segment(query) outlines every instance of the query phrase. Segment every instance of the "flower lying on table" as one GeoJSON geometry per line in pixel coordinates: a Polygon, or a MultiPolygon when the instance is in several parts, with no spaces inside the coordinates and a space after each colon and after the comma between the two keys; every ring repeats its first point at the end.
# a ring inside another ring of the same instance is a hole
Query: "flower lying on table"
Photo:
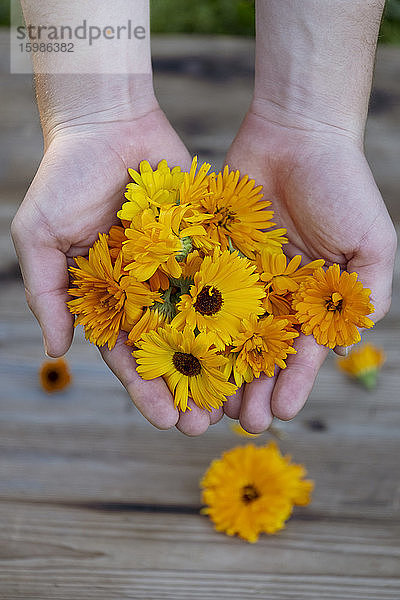
{"type": "Polygon", "coordinates": [[[43,362],[39,372],[39,379],[42,387],[46,392],[51,393],[63,390],[70,385],[72,379],[68,365],[65,359],[60,358],[56,360],[48,360],[43,362]]]}
{"type": "Polygon", "coordinates": [[[367,315],[374,311],[369,299],[370,291],[363,288],[355,273],[340,272],[339,265],[334,265],[324,272],[322,258],[301,266],[301,255],[287,259],[281,247],[288,242],[285,229],[274,227],[271,202],[263,199],[262,189],[246,176],[225,167],[222,173],[209,173],[210,165],[205,163],[198,169],[195,157],[189,172],[182,172],[180,167],[170,168],[163,159],[154,171],[147,161],[140,163],[139,171],[128,170],[134,182],[128,184],[124,203],[118,214],[120,225],[113,225],[108,233],[100,233],[87,258],[77,257],[71,270],[72,282],[68,307],[76,317],[75,325],[83,325],[86,337],[93,343],[113,348],[120,332],[125,330],[142,379],[164,377],[181,411],[188,409],[188,397],[203,409],[217,408],[244,382],[249,382],[263,374],[272,377],[277,367],[284,369],[289,355],[297,353],[293,343],[301,331],[329,347],[352,344],[359,340],[358,327],[373,327],[367,315]]]}
{"type": "Polygon", "coordinates": [[[272,534],[284,528],[285,523],[292,513],[294,505],[304,506],[310,503],[313,481],[303,479],[307,472],[302,465],[291,463],[290,456],[282,456],[278,447],[273,441],[267,445],[258,447],[252,444],[236,447],[224,453],[222,457],[213,461],[201,481],[203,492],[202,499],[206,507],[202,510],[203,514],[207,514],[214,523],[216,530],[231,535],[236,535],[250,542],[256,542],[260,533],[272,534]]]}
{"type": "Polygon", "coordinates": [[[372,389],[376,387],[378,373],[385,360],[385,355],[382,349],[376,347],[370,343],[366,343],[358,349],[352,350],[348,356],[338,359],[337,363],[339,368],[349,376],[357,380],[368,389],[372,389]]]}

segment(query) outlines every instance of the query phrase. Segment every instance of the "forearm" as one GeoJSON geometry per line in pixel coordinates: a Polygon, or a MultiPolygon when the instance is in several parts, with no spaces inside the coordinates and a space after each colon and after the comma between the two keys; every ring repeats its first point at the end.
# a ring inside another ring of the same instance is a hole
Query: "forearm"
{"type": "Polygon", "coordinates": [[[55,0],[45,3],[32,0],[21,0],[28,33],[30,24],[34,37],[33,41],[38,38],[38,25],[48,25],[40,33],[40,41],[51,41],[49,24],[56,28],[56,34],[60,36],[61,26],[72,29],[74,52],[34,52],[32,57],[34,66],[38,105],[45,138],[52,132],[68,124],[84,124],[88,122],[107,122],[140,116],[156,105],[153,89],[151,66],[149,21],[149,0],[115,0],[110,4],[85,0],[69,3],[64,0],[55,0]],[[75,28],[81,25],[80,34],[84,31],[82,25],[86,21],[85,39],[76,39],[75,28]],[[98,29],[88,30],[95,23],[98,29]],[[91,40],[90,35],[97,36],[91,40]]]}
{"type": "Polygon", "coordinates": [[[267,113],[269,118],[285,125],[301,127],[323,127],[328,126],[344,130],[358,137],[363,133],[367,113],[378,33],[385,0],[257,0],[257,50],[255,87],[253,109],[267,113]]]}

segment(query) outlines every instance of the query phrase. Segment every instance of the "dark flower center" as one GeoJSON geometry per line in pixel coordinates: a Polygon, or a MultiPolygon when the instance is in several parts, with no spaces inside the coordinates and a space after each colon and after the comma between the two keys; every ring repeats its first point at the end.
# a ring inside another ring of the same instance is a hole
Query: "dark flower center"
{"type": "Polygon", "coordinates": [[[195,376],[200,374],[201,370],[201,365],[199,361],[196,357],[191,354],[180,352],[175,352],[172,359],[174,365],[177,370],[181,373],[186,376],[195,376]]]}
{"type": "Polygon", "coordinates": [[[225,207],[219,208],[214,212],[217,220],[217,225],[221,227],[226,227],[230,225],[233,220],[234,222],[236,214],[235,213],[230,211],[228,207],[224,206],[225,207]]]}
{"type": "Polygon", "coordinates": [[[260,494],[254,485],[250,484],[251,485],[247,485],[242,488],[242,499],[245,504],[248,504],[252,502],[260,497],[260,494]]]}
{"type": "Polygon", "coordinates": [[[48,372],[47,377],[48,381],[53,382],[53,383],[57,381],[58,380],[60,375],[59,374],[57,371],[53,370],[48,372]]]}
{"type": "Polygon", "coordinates": [[[195,304],[193,305],[196,311],[200,312],[202,315],[206,315],[210,316],[218,312],[223,304],[223,300],[221,292],[212,286],[204,286],[198,295],[195,304]]]}
{"type": "Polygon", "coordinates": [[[342,298],[336,299],[333,294],[326,302],[326,309],[329,311],[337,311],[341,312],[342,308],[343,300],[342,298]]]}

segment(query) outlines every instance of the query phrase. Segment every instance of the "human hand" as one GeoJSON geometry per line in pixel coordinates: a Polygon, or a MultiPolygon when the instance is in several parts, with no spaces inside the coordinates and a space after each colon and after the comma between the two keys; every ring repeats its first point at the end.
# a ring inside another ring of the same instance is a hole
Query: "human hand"
{"type": "MultiPolygon", "coordinates": [[[[306,262],[323,257],[327,264],[339,263],[342,269],[357,272],[363,285],[371,289],[371,298],[376,310],[371,319],[376,321],[383,317],[390,307],[391,287],[396,240],[394,228],[364,156],[360,140],[350,132],[323,124],[297,119],[285,119],[285,124],[265,116],[264,103],[255,100],[225,160],[231,169],[239,169],[264,187],[265,199],[271,200],[277,227],[287,227],[289,243],[282,248],[290,258],[300,253],[306,262]]],[[[224,406],[225,413],[232,418],[239,418],[243,427],[250,432],[258,433],[266,429],[274,416],[284,420],[292,419],[304,404],[312,388],[316,375],[328,352],[326,348],[317,344],[312,336],[301,336],[294,341],[297,354],[288,356],[286,369],[279,371],[272,379],[264,376],[241,388],[224,406]]]]}
{"type": "MultiPolygon", "coordinates": [[[[67,266],[72,265],[74,257],[86,254],[100,232],[107,232],[116,219],[116,212],[122,204],[124,187],[129,180],[127,167],[137,168],[140,161],[146,159],[154,165],[164,158],[171,164],[189,168],[191,161],[188,152],[154,100],[150,98],[147,110],[109,122],[100,122],[97,114],[95,124],[88,115],[77,124],[68,123],[46,132],[46,150],[38,171],[12,224],[12,234],[21,265],[28,303],[42,328],[45,346],[48,354],[53,357],[62,356],[69,349],[73,334],[73,318],[66,306],[69,283],[67,266]]],[[[130,348],[125,345],[122,332],[116,345],[111,352],[105,347],[100,349],[103,358],[126,388],[137,407],[151,423],[164,430],[175,425],[183,432],[192,435],[202,432],[210,423],[209,414],[193,405],[190,413],[179,415],[173,406],[173,400],[163,379],[145,382],[137,375],[130,348]]]]}

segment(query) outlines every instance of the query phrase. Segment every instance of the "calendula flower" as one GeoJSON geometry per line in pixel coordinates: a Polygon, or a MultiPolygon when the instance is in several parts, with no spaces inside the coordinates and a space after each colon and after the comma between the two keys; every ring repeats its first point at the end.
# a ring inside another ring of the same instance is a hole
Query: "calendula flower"
{"type": "Polygon", "coordinates": [[[292,308],[292,294],[288,293],[281,295],[275,292],[268,291],[266,297],[262,300],[262,304],[265,312],[271,314],[276,317],[281,317],[290,318],[292,322],[296,323],[297,322],[294,316],[294,312],[292,308]]]}
{"type": "Polygon", "coordinates": [[[144,210],[151,208],[157,213],[157,208],[165,204],[176,204],[178,197],[178,191],[183,181],[184,175],[181,171],[180,167],[169,168],[167,164],[166,160],[162,160],[154,171],[148,161],[142,161],[139,166],[139,172],[132,169],[128,169],[134,183],[128,183],[125,195],[128,201],[124,203],[121,209],[117,214],[121,220],[130,221],[144,210]]]}
{"type": "MultiPolygon", "coordinates": [[[[252,257],[259,243],[268,243],[268,239],[263,230],[268,229],[275,224],[270,221],[274,211],[265,209],[272,204],[268,201],[263,201],[262,186],[255,187],[255,182],[246,175],[240,179],[240,171],[230,171],[227,165],[223,172],[216,175],[212,173],[209,177],[208,192],[201,196],[194,204],[198,210],[209,216],[203,224],[212,240],[220,243],[222,251],[230,247],[229,240],[233,243],[234,247],[248,257],[252,257]]],[[[284,230],[280,230],[280,234],[286,233],[284,230]]]]}
{"type": "Polygon", "coordinates": [[[155,331],[159,328],[170,322],[170,318],[168,316],[163,310],[163,304],[157,304],[145,309],[141,317],[131,330],[128,336],[127,345],[134,346],[143,335],[143,334],[151,331],[155,331]]]}
{"type": "Polygon", "coordinates": [[[234,393],[238,387],[226,380],[223,370],[227,359],[218,354],[215,348],[212,348],[213,342],[212,337],[201,333],[196,336],[192,330],[188,329],[181,332],[167,325],[159,330],[143,334],[142,339],[137,342],[138,349],[132,353],[138,363],[137,371],[143,379],[148,380],[163,376],[171,392],[174,396],[174,406],[185,412],[187,408],[188,397],[192,398],[196,405],[207,410],[220,407],[229,395],[234,393]]]}
{"type": "Polygon", "coordinates": [[[250,438],[254,438],[259,437],[260,434],[253,434],[246,431],[240,424],[236,422],[237,423],[232,423],[230,426],[231,430],[237,435],[241,437],[250,438]]]}
{"type": "Polygon", "coordinates": [[[323,259],[315,260],[301,267],[300,266],[302,258],[301,255],[297,255],[288,262],[288,259],[283,252],[272,252],[267,249],[262,249],[260,253],[256,255],[256,259],[257,269],[260,274],[260,278],[264,283],[268,290],[280,295],[284,295],[288,292],[295,292],[298,288],[300,283],[307,277],[313,274],[316,269],[322,267],[325,261],[323,259]]]}
{"type": "Polygon", "coordinates": [[[126,242],[125,229],[120,226],[114,225],[109,230],[107,243],[110,250],[110,254],[113,264],[114,264],[119,255],[122,250],[122,245],[125,240],[126,242]]]}
{"type": "Polygon", "coordinates": [[[358,349],[352,350],[348,356],[338,359],[337,363],[339,368],[351,377],[356,379],[368,389],[372,389],[376,387],[377,376],[378,372],[385,361],[385,355],[383,350],[370,343],[366,343],[358,349]]]}
{"type": "Polygon", "coordinates": [[[321,268],[317,269],[313,275],[300,284],[299,288],[293,297],[293,307],[296,312],[296,317],[301,325],[301,330],[307,335],[312,334],[318,343],[333,349],[336,345],[347,346],[359,342],[361,338],[357,327],[372,328],[373,322],[366,316],[373,312],[374,308],[370,300],[370,290],[363,287],[356,273],[340,272],[339,264],[333,264],[326,272],[321,268]]]}
{"type": "Polygon", "coordinates": [[[196,326],[199,331],[215,334],[218,347],[223,349],[240,330],[240,324],[242,319],[253,313],[259,315],[264,313],[259,300],[265,295],[262,288],[258,283],[258,275],[254,272],[255,268],[248,259],[240,257],[237,252],[231,253],[227,251],[220,253],[215,251],[213,256],[206,256],[199,269],[194,275],[194,284],[190,287],[189,294],[183,294],[177,305],[178,315],[172,320],[172,326],[181,329],[186,325],[193,330],[196,326]]]}
{"type": "Polygon", "coordinates": [[[282,456],[278,447],[273,441],[267,445],[259,448],[252,444],[234,448],[224,453],[221,458],[213,461],[201,481],[201,485],[203,489],[202,500],[206,507],[201,511],[209,516],[217,530],[230,535],[236,535],[250,542],[256,542],[261,533],[272,534],[284,528],[286,520],[291,516],[294,505],[304,506],[310,503],[313,482],[305,479],[306,471],[302,465],[291,463],[290,456],[282,456]]]}
{"type": "Polygon", "coordinates": [[[75,326],[80,325],[84,326],[86,338],[100,346],[107,344],[110,350],[114,347],[120,330],[124,329],[129,331],[143,313],[143,307],[150,306],[156,301],[161,301],[161,296],[156,292],[151,292],[148,286],[138,281],[131,275],[127,275],[122,268],[122,256],[121,252],[113,266],[106,234],[100,234],[98,239],[90,250],[88,260],[82,257],[74,258],[77,266],[69,268],[73,278],[74,287],[67,291],[74,299],[66,303],[71,313],[77,315],[75,326]]]}
{"type": "Polygon", "coordinates": [[[39,372],[39,378],[41,385],[46,392],[51,393],[63,390],[70,385],[72,379],[68,365],[65,359],[60,358],[56,360],[49,360],[43,362],[39,372]]]}
{"type": "Polygon", "coordinates": [[[204,163],[200,168],[198,173],[196,174],[198,159],[196,155],[192,160],[192,164],[189,172],[184,174],[182,183],[179,190],[179,198],[180,204],[198,204],[208,193],[208,184],[209,178],[208,173],[211,166],[209,163],[204,163]]]}
{"type": "Polygon", "coordinates": [[[175,206],[167,205],[162,207],[157,218],[151,210],[145,210],[132,220],[131,227],[125,230],[127,240],[123,244],[123,256],[127,264],[124,270],[130,270],[139,281],[149,280],[159,268],[167,275],[178,278],[182,275],[182,268],[180,264],[192,249],[191,235],[205,236],[206,232],[202,226],[196,226],[182,227],[182,220],[187,210],[185,206],[175,206]]]}
{"type": "Polygon", "coordinates": [[[240,333],[234,338],[232,352],[238,353],[235,361],[233,371],[236,384],[241,385],[244,381],[249,382],[253,374],[257,379],[262,372],[270,377],[274,376],[275,364],[282,369],[286,368],[285,361],[289,353],[295,355],[296,351],[293,347],[293,339],[299,335],[296,331],[287,329],[289,320],[276,318],[272,315],[259,319],[254,315],[250,315],[249,319],[244,319],[241,326],[240,333]]]}

